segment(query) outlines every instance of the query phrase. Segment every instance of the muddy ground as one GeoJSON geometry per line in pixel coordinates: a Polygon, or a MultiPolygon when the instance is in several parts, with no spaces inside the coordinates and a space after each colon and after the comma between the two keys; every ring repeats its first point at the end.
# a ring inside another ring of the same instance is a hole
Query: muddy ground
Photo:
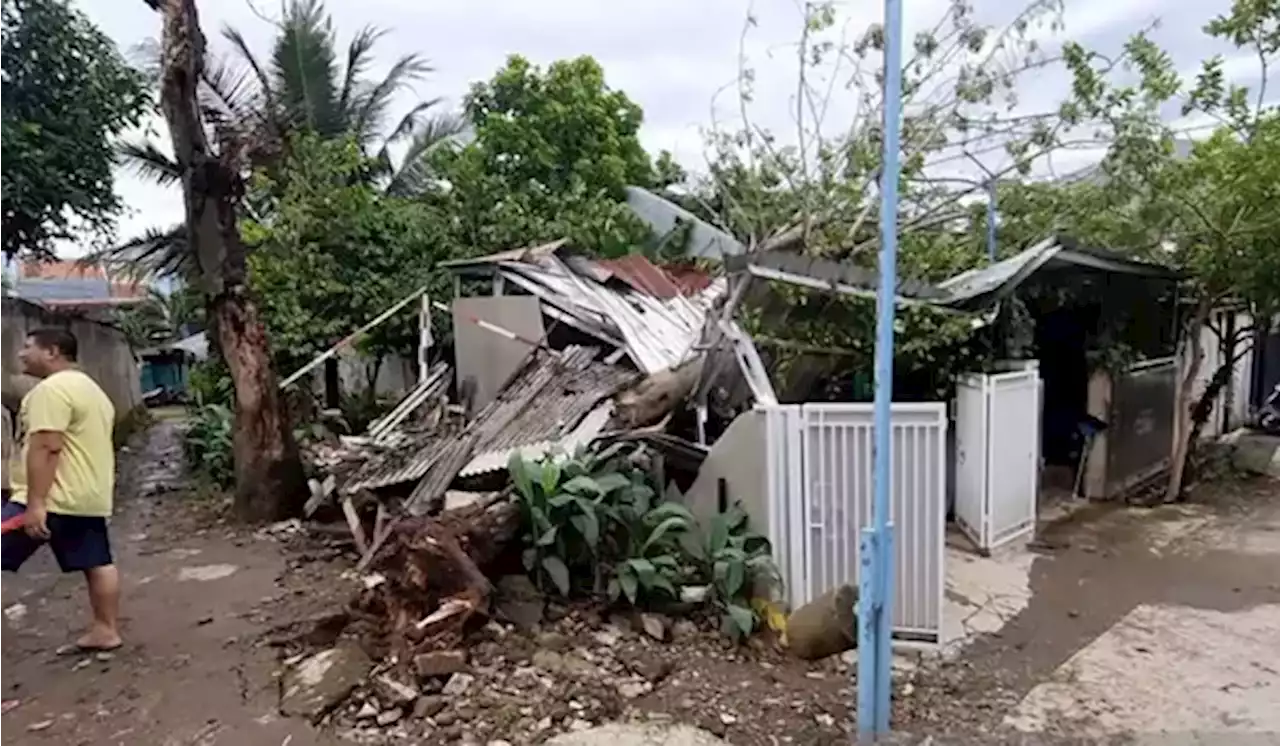
{"type": "MultiPolygon", "coordinates": [[[[4,582],[3,690],[18,705],[4,714],[3,744],[288,744],[489,742],[532,743],[598,722],[639,717],[667,719],[703,727],[736,744],[846,743],[852,728],[853,687],[847,662],[837,658],[808,665],[789,659],[768,640],[735,649],[709,630],[667,619],[670,640],[658,642],[630,621],[590,607],[550,607],[539,629],[526,633],[503,624],[489,625],[473,642],[460,684],[444,679],[424,686],[417,701],[391,702],[367,686],[316,724],[279,716],[279,676],[287,657],[315,651],[265,644],[279,624],[343,606],[359,582],[349,551],[307,531],[255,532],[221,522],[223,503],[192,493],[183,477],[174,422],[160,422],[122,454],[114,539],[124,580],[124,649],[111,657],[57,657],[55,648],[73,638],[86,615],[80,578],[60,576],[47,554],[4,582]]],[[[1030,604],[999,632],[977,639],[958,660],[921,667],[899,676],[894,727],[919,734],[967,736],[1002,729],[1023,698],[1078,652],[1142,604],[1168,603],[1226,611],[1280,602],[1275,559],[1218,548],[1229,527],[1280,517],[1280,492],[1274,482],[1228,480],[1199,490],[1195,504],[1142,511],[1096,506],[1045,530],[1038,544],[1030,604]]],[[[1049,731],[1074,729],[1080,724],[1065,720],[1047,725],[1049,731]]]]}

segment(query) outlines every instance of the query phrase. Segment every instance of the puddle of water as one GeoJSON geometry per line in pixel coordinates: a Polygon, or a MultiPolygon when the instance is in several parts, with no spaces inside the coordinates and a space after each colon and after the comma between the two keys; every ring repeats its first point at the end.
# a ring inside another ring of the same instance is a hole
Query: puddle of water
{"type": "Polygon", "coordinates": [[[204,582],[218,580],[228,577],[238,571],[238,566],[227,564],[215,564],[209,565],[184,567],[178,572],[178,581],[197,581],[204,582]]]}

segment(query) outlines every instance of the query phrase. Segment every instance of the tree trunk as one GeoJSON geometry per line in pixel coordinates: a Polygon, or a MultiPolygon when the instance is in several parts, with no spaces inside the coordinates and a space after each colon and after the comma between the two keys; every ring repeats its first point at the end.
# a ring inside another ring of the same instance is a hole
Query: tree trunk
{"type": "Polygon", "coordinates": [[[234,450],[236,481],[235,507],[242,520],[276,520],[300,513],[306,498],[305,481],[295,442],[281,405],[265,330],[247,287],[246,250],[239,237],[236,210],[244,191],[240,158],[243,142],[221,142],[218,154],[210,148],[196,93],[202,73],[205,40],[199,26],[195,0],[162,0],[163,30],[161,107],[167,123],[177,162],[183,166],[183,187],[189,248],[196,260],[221,349],[230,370],[236,396],[234,450]]]}
{"type": "MultiPolygon", "coordinates": [[[[1215,403],[1231,381],[1237,363],[1250,350],[1250,343],[1238,341],[1233,335],[1226,343],[1230,348],[1224,350],[1226,361],[1215,370],[1204,391],[1193,406],[1191,416],[1191,433],[1189,441],[1187,460],[1189,470],[1194,468],[1196,451],[1200,440],[1200,436],[1211,414],[1215,403]],[[1242,347],[1237,352],[1236,347],[1242,347]]],[[[1224,401],[1224,405],[1230,403],[1224,401]]]]}
{"type": "MultiPolygon", "coordinates": [[[[1186,362],[1175,391],[1173,434],[1169,479],[1165,496],[1166,503],[1179,500],[1184,487],[1184,476],[1192,442],[1191,409],[1193,391],[1203,360],[1202,331],[1209,317],[1213,300],[1204,297],[1198,303],[1192,319],[1184,332],[1187,336],[1183,346],[1186,362]]],[[[1183,356],[1179,356],[1178,363],[1183,364],[1183,356]]]]}
{"type": "Polygon", "coordinates": [[[639,381],[633,387],[617,395],[614,421],[620,428],[633,429],[651,425],[661,420],[692,393],[700,378],[705,356],[700,356],[685,362],[675,368],[658,372],[639,381]]]}

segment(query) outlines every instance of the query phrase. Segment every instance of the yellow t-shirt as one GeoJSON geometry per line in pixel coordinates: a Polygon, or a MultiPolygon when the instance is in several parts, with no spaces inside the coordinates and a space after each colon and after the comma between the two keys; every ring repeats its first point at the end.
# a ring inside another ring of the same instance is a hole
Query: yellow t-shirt
{"type": "Polygon", "coordinates": [[[62,432],[64,437],[54,482],[45,504],[50,513],[84,516],[110,516],[112,512],[115,459],[112,439],[114,408],[110,400],[93,379],[79,370],[69,369],[54,374],[44,379],[23,398],[18,417],[20,450],[12,463],[12,501],[25,504],[27,492],[26,460],[30,434],[43,431],[62,432]]]}

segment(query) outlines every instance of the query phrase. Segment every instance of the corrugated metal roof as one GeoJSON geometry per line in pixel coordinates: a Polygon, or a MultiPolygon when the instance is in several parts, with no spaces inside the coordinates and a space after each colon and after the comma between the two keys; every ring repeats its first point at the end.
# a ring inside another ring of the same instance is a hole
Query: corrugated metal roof
{"type": "Polygon", "coordinates": [[[1134,275],[1165,280],[1178,279],[1178,273],[1161,265],[1135,260],[1115,252],[1081,246],[1068,237],[1052,236],[1015,255],[990,265],[961,273],[941,283],[939,287],[948,294],[940,303],[954,309],[979,310],[989,306],[1006,296],[1042,269],[1071,268],[1134,275]]]}
{"type": "Polygon", "coordinates": [[[407,439],[404,445],[386,450],[366,464],[341,490],[346,493],[383,488],[422,479],[410,502],[429,502],[458,475],[479,474],[505,467],[512,451],[529,452],[535,458],[557,447],[568,449],[579,442],[590,442],[609,418],[594,414],[622,387],[636,379],[637,373],[597,360],[599,349],[572,345],[556,355],[543,349],[536,352],[502,392],[461,431],[455,428],[407,439]]]}
{"type": "MultiPolygon", "coordinates": [[[[476,445],[476,455],[461,471],[464,476],[504,468],[512,452],[527,450],[546,453],[575,431],[588,415],[621,388],[637,378],[634,372],[596,360],[599,351],[594,348],[573,346],[565,349],[558,359],[542,350],[505,389],[501,396],[478,417],[476,423],[482,434],[476,445]]],[[[595,433],[577,433],[578,439],[594,437],[609,419],[605,417],[595,427],[595,433]]]]}
{"type": "Polygon", "coordinates": [[[482,265],[496,268],[500,276],[521,290],[537,296],[554,309],[547,314],[568,314],[574,326],[612,345],[621,340],[629,357],[640,370],[651,374],[674,367],[687,360],[700,338],[707,313],[728,288],[726,279],[708,277],[688,268],[681,271],[679,279],[640,256],[600,261],[567,252],[563,241],[531,249],[523,249],[445,265],[464,272],[482,265]]]}
{"type": "Polygon", "coordinates": [[[687,240],[686,248],[689,255],[711,258],[719,258],[746,253],[746,247],[731,235],[705,221],[676,204],[641,187],[627,186],[626,191],[628,204],[639,218],[648,224],[655,234],[664,238],[683,225],[693,225],[687,240]]]}

